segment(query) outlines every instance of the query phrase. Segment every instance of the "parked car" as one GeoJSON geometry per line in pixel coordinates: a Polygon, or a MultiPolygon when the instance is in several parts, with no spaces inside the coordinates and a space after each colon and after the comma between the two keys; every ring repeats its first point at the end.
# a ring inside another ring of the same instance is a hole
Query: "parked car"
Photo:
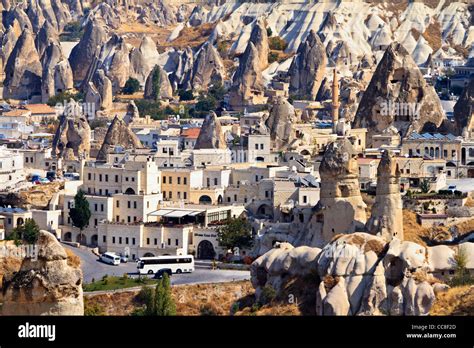
{"type": "Polygon", "coordinates": [[[108,252],[106,252],[101,255],[99,259],[103,262],[106,263],[113,265],[120,265],[120,257],[114,253],[108,252]]]}
{"type": "Polygon", "coordinates": [[[126,263],[128,262],[128,258],[130,258],[126,255],[120,255],[120,259],[121,263],[126,263]]]}

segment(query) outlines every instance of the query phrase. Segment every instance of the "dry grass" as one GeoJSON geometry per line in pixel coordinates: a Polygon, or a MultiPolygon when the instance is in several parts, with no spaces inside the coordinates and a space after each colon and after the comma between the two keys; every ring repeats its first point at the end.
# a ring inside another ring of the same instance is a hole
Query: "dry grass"
{"type": "Polygon", "coordinates": [[[428,43],[433,50],[435,52],[441,48],[442,44],[441,26],[440,26],[439,22],[435,22],[433,23],[432,23],[428,26],[423,34],[423,37],[428,43]]]}
{"type": "MultiPolygon", "coordinates": [[[[249,281],[241,281],[237,282],[210,284],[201,284],[178,286],[172,287],[172,294],[176,304],[177,310],[177,314],[181,316],[197,316],[205,313],[208,315],[230,315],[230,311],[234,303],[253,296],[254,291],[249,281]]],[[[96,305],[103,309],[106,315],[130,315],[139,305],[135,298],[139,291],[133,289],[132,291],[92,295],[87,295],[87,303],[92,306],[96,305]]]]}
{"type": "Polygon", "coordinates": [[[377,255],[378,256],[382,256],[381,255],[385,249],[385,244],[377,240],[373,239],[366,242],[364,249],[364,252],[372,251],[376,253],[377,255]]]}
{"type": "Polygon", "coordinates": [[[427,229],[422,227],[417,223],[416,219],[416,215],[414,212],[407,210],[403,210],[403,216],[404,238],[405,240],[414,242],[419,244],[423,246],[427,246],[425,241],[421,238],[428,235],[427,229]]]}
{"type": "Polygon", "coordinates": [[[458,315],[456,316],[470,315],[470,316],[474,315],[474,286],[464,286],[460,287],[455,287],[450,289],[446,292],[439,293],[433,306],[430,312],[431,315],[445,316],[450,315],[458,315]]]}
{"type": "Polygon", "coordinates": [[[80,258],[71,251],[70,249],[64,248],[66,252],[67,256],[67,264],[72,267],[79,268],[81,264],[80,258]]]}
{"type": "Polygon", "coordinates": [[[159,48],[173,47],[175,48],[182,49],[188,47],[188,46],[194,48],[199,46],[208,40],[208,39],[215,27],[215,23],[206,23],[196,27],[186,27],[182,30],[177,38],[171,42],[161,41],[159,43],[159,48]]]}

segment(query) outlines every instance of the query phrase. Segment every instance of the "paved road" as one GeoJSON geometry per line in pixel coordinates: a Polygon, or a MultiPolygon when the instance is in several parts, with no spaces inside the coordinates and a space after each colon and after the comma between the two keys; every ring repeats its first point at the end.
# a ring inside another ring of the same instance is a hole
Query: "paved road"
{"type": "MultiPolygon", "coordinates": [[[[103,263],[99,261],[97,256],[92,253],[88,248],[76,248],[63,244],[64,247],[69,249],[80,257],[85,284],[91,282],[93,278],[97,280],[101,279],[104,275],[108,275],[121,276],[125,273],[134,276],[137,270],[135,261],[115,266],[103,263]]],[[[250,279],[250,271],[226,270],[211,270],[205,263],[197,262],[194,273],[182,274],[173,274],[171,278],[171,285],[178,285],[187,284],[210,283],[229,282],[250,279]]]]}
{"type": "Polygon", "coordinates": [[[448,186],[445,187],[446,190],[449,185],[456,185],[456,190],[458,190],[464,192],[469,192],[474,191],[474,179],[472,178],[465,178],[463,179],[448,179],[447,182],[448,186]]]}

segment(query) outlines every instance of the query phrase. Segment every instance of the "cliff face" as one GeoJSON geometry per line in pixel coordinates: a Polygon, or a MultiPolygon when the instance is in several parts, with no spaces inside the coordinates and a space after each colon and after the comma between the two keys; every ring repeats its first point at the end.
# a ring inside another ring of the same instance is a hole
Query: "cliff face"
{"type": "Polygon", "coordinates": [[[84,308],[82,286],[82,272],[80,268],[68,265],[66,252],[54,236],[46,231],[40,231],[37,243],[37,259],[28,258],[24,259],[18,272],[10,279],[4,280],[2,315],[84,315],[84,308]]]}

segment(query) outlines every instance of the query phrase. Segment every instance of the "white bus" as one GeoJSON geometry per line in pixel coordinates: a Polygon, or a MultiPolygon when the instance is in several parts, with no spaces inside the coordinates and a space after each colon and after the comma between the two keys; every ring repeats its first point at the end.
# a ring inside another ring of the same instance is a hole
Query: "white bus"
{"type": "Polygon", "coordinates": [[[154,274],[161,273],[165,272],[171,275],[173,273],[179,274],[185,272],[189,273],[194,271],[194,259],[192,255],[181,255],[177,256],[170,256],[148,257],[142,257],[137,260],[137,268],[139,274],[154,274]]]}
{"type": "Polygon", "coordinates": [[[114,265],[120,265],[120,256],[116,255],[115,253],[107,252],[100,256],[100,260],[103,262],[114,265]]]}

